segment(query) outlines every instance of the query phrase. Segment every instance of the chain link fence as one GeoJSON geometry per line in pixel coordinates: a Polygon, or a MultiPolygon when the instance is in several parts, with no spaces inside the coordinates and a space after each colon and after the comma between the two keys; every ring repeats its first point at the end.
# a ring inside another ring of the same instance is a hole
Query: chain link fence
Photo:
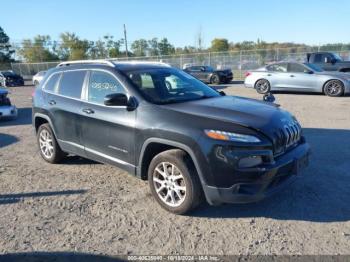
{"type": "MultiPolygon", "coordinates": [[[[115,61],[124,61],[128,60],[139,61],[154,61],[167,63],[174,67],[182,69],[186,66],[191,65],[209,65],[216,69],[232,69],[234,76],[234,80],[242,80],[246,71],[253,70],[270,63],[281,61],[290,61],[305,62],[307,52],[313,52],[320,51],[320,47],[304,47],[306,48],[298,47],[294,48],[286,48],[266,49],[246,50],[238,51],[218,52],[196,53],[189,54],[162,56],[155,56],[120,58],[109,59],[115,61]]],[[[12,63],[11,66],[12,70],[26,78],[30,78],[38,72],[47,70],[58,65],[59,61],[55,62],[31,63],[12,63]]],[[[329,50],[338,54],[346,60],[350,60],[350,50],[329,50]]]]}

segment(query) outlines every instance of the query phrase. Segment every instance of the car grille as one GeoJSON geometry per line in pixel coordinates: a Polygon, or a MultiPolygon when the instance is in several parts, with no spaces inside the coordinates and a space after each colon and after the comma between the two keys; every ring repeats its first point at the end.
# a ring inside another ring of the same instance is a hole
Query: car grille
{"type": "Polygon", "coordinates": [[[282,154],[290,148],[296,145],[300,141],[301,135],[301,127],[297,122],[293,122],[289,124],[284,126],[283,128],[279,128],[275,133],[274,146],[274,152],[275,156],[278,155],[282,154]]]}

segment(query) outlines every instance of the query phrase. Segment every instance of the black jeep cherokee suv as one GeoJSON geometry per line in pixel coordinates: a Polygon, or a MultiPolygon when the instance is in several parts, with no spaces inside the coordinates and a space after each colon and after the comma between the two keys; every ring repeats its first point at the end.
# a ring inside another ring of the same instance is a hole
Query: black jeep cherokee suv
{"type": "Polygon", "coordinates": [[[144,180],[148,180],[153,196],[163,208],[174,213],[182,214],[196,207],[204,197],[209,204],[232,203],[241,203],[257,201],[279,189],[293,180],[308,161],[309,145],[305,142],[300,125],[292,115],[272,103],[221,94],[184,72],[160,63],[149,63],[97,61],[66,62],[49,71],[34,93],[33,100],[33,122],[41,155],[48,162],[57,163],[69,153],[117,166],[144,180]]]}

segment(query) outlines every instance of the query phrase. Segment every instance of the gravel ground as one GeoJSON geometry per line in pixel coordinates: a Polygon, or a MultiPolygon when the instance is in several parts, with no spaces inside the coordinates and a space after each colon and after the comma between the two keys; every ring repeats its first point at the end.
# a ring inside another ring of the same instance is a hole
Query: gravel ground
{"type": "MultiPolygon", "coordinates": [[[[43,161],[39,155],[31,123],[31,100],[32,87],[11,88],[11,99],[19,107],[19,117],[16,121],[0,122],[0,253],[11,253],[41,251],[50,252],[63,251],[111,255],[130,254],[331,254],[350,254],[350,97],[333,98],[312,94],[276,94],[277,102],[294,114],[303,125],[305,134],[313,152],[309,166],[297,182],[285,190],[270,198],[258,203],[245,205],[225,205],[214,207],[203,204],[197,211],[187,216],[177,216],[166,212],[152,199],[147,183],[139,180],[114,167],[97,163],[76,157],[71,157],[59,165],[51,165],[43,161]]],[[[240,85],[224,86],[225,93],[262,99],[254,90],[244,88],[240,85]]]]}

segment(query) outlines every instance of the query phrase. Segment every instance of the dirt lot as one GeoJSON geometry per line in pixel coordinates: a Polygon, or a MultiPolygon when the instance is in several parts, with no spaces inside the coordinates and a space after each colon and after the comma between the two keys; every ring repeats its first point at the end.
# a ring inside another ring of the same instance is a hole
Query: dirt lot
{"type": "MultiPolygon", "coordinates": [[[[313,152],[309,166],[297,182],[284,191],[259,203],[246,205],[225,205],[217,207],[211,207],[205,204],[190,216],[176,216],[163,211],[152,198],[147,183],[139,180],[116,168],[76,157],[71,157],[59,165],[51,165],[43,161],[39,155],[31,124],[31,97],[32,87],[12,88],[11,100],[19,107],[19,117],[16,121],[0,122],[0,252],[63,251],[90,252],[110,255],[123,254],[350,254],[350,97],[333,98],[312,94],[276,94],[277,102],[294,114],[303,125],[305,134],[312,147],[313,152]]],[[[262,99],[253,90],[244,88],[238,84],[223,89],[226,93],[262,99]]]]}

